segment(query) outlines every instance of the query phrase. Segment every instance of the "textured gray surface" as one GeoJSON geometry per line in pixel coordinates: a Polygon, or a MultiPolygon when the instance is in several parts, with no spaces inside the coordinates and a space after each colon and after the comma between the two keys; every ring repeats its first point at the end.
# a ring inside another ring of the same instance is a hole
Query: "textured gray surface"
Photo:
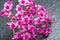
{"type": "MultiPolygon", "coordinates": [[[[44,7],[48,10],[51,17],[54,19],[53,23],[51,27],[52,28],[52,32],[48,38],[44,39],[41,40],[60,40],[60,0],[36,0],[36,3],[41,5],[46,6],[44,7]],[[55,16],[51,16],[53,13],[54,15],[55,16]]],[[[3,17],[4,18],[0,18],[0,40],[11,40],[11,33],[12,33],[10,29],[7,28],[5,24],[7,20],[7,19],[3,17]]],[[[6,0],[0,0],[0,11],[2,9],[3,5],[6,0]]],[[[37,38],[36,40],[38,40],[37,38]]],[[[8,19],[8,21],[9,21],[9,20],[8,19]]]]}

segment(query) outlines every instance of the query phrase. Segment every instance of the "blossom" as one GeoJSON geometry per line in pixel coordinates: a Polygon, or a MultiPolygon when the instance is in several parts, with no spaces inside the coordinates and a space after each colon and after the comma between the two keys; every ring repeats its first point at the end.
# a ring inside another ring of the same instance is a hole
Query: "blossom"
{"type": "Polygon", "coordinates": [[[12,13],[13,12],[7,11],[5,14],[9,19],[10,17],[12,13]]]}
{"type": "Polygon", "coordinates": [[[0,16],[5,16],[5,10],[1,10],[0,12],[0,16]]]}
{"type": "Polygon", "coordinates": [[[20,13],[22,11],[22,7],[18,4],[17,6],[16,4],[16,9],[17,13],[20,13]]]}
{"type": "Polygon", "coordinates": [[[30,17],[26,16],[22,19],[24,23],[24,24],[28,24],[28,23],[30,19],[30,17]]]}
{"type": "Polygon", "coordinates": [[[6,1],[8,2],[5,2],[4,7],[1,11],[0,14],[2,16],[7,16],[9,18],[11,16],[12,12],[10,10],[12,9],[13,5],[14,4],[10,1],[6,1]]]}
{"type": "Polygon", "coordinates": [[[18,20],[16,23],[19,29],[22,25],[23,25],[22,20],[18,20]]]}
{"type": "Polygon", "coordinates": [[[22,33],[20,32],[16,32],[12,39],[12,40],[21,39],[22,37],[22,33]]]}
{"type": "Polygon", "coordinates": [[[41,20],[39,16],[38,18],[36,18],[34,19],[34,23],[35,25],[39,25],[41,22],[41,20]]]}
{"type": "Polygon", "coordinates": [[[38,35],[39,34],[43,34],[44,30],[40,28],[37,28],[38,35]]]}
{"type": "Polygon", "coordinates": [[[6,1],[8,2],[5,2],[4,6],[4,10],[9,11],[12,9],[13,3],[10,1],[6,1]]]}
{"type": "Polygon", "coordinates": [[[5,16],[10,17],[12,13],[12,12],[4,10],[1,10],[0,14],[1,16],[5,16]]]}
{"type": "Polygon", "coordinates": [[[30,38],[30,34],[28,33],[26,33],[21,36],[23,36],[23,40],[29,40],[30,38]]]}
{"type": "Polygon", "coordinates": [[[30,33],[31,38],[29,39],[32,39],[36,37],[36,35],[33,31],[32,33],[30,33]]]}
{"type": "Polygon", "coordinates": [[[17,19],[21,19],[23,14],[21,13],[16,13],[15,15],[17,19]]]}
{"type": "Polygon", "coordinates": [[[17,25],[13,22],[9,23],[6,24],[8,25],[10,29],[15,29],[17,25]]]}
{"type": "Polygon", "coordinates": [[[24,11],[23,14],[25,16],[32,17],[32,13],[31,15],[30,11],[28,12],[29,11],[24,11]]]}
{"type": "Polygon", "coordinates": [[[24,6],[28,5],[32,3],[32,0],[18,0],[18,1],[20,5],[24,5],[24,6]]]}
{"type": "Polygon", "coordinates": [[[51,28],[47,27],[49,28],[44,29],[43,35],[44,34],[46,36],[48,36],[51,32],[51,28]]]}
{"type": "Polygon", "coordinates": [[[28,30],[30,30],[28,31],[34,33],[32,32],[36,31],[36,27],[32,25],[30,25],[28,30]]]}
{"type": "Polygon", "coordinates": [[[22,28],[26,30],[29,29],[29,25],[23,25],[22,28]]]}
{"type": "Polygon", "coordinates": [[[14,21],[16,21],[16,17],[14,15],[11,20],[14,21]]]}

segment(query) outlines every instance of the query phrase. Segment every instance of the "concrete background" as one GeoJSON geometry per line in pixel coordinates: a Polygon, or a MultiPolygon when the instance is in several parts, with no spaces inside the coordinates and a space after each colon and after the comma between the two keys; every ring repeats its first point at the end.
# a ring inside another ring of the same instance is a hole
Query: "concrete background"
{"type": "MultiPolygon", "coordinates": [[[[60,40],[60,0],[35,0],[36,3],[41,5],[45,6],[45,7],[49,12],[49,16],[53,18],[53,22],[51,26],[52,30],[52,32],[49,36],[48,38],[44,38],[41,40],[60,40]],[[54,16],[51,15],[54,14],[54,16]]],[[[9,28],[6,27],[5,23],[9,21],[9,19],[8,21],[5,17],[1,18],[0,16],[0,40],[11,40],[12,34],[11,36],[12,32],[9,28]]],[[[3,7],[3,5],[6,0],[0,0],[0,11],[3,7]]],[[[35,40],[40,40],[39,37],[35,40]]],[[[16,0],[14,5],[17,4],[16,0]]],[[[13,12],[14,14],[14,11],[13,12]]]]}

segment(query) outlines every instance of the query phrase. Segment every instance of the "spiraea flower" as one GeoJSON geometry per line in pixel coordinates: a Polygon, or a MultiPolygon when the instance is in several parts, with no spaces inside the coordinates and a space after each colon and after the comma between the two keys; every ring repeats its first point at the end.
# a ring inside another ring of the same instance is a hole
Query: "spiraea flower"
{"type": "Polygon", "coordinates": [[[43,33],[46,37],[47,36],[51,33],[51,28],[47,27],[46,30],[45,28],[43,33]]]}
{"type": "Polygon", "coordinates": [[[5,10],[1,10],[0,12],[0,16],[5,16],[5,10]]]}
{"type": "Polygon", "coordinates": [[[4,6],[4,10],[9,11],[12,9],[13,3],[9,1],[5,2],[4,6]]]}
{"type": "Polygon", "coordinates": [[[22,20],[18,20],[16,23],[19,29],[23,24],[23,21],[22,20]]]}
{"type": "Polygon", "coordinates": [[[13,22],[8,23],[6,24],[8,25],[10,29],[14,29],[18,26],[13,22]]]}
{"type": "Polygon", "coordinates": [[[13,16],[11,10],[13,9],[12,6],[13,8],[13,3],[14,2],[10,1],[5,2],[3,10],[0,11],[0,16],[6,16],[10,18],[11,20],[11,21],[7,23],[7,27],[8,25],[11,30],[15,29],[19,29],[17,31],[19,32],[15,32],[12,38],[12,40],[33,40],[37,35],[41,35],[48,36],[51,32],[51,28],[50,27],[51,23],[51,19],[48,15],[48,13],[46,9],[45,10],[44,6],[38,5],[31,1],[34,1],[32,0],[18,0],[19,4],[17,5],[16,6],[15,11],[16,9],[16,14],[14,15],[13,16]],[[19,30],[21,31],[18,31],[19,30]]]}
{"type": "Polygon", "coordinates": [[[16,32],[12,39],[13,40],[17,40],[15,39],[20,40],[21,40],[22,36],[22,33],[20,32],[16,32]]]}
{"type": "Polygon", "coordinates": [[[39,25],[41,22],[41,18],[39,17],[34,19],[34,23],[35,25],[39,25]]]}
{"type": "Polygon", "coordinates": [[[32,0],[18,0],[19,4],[22,5],[27,6],[25,5],[30,5],[32,2],[32,0]]]}
{"type": "Polygon", "coordinates": [[[26,32],[26,33],[21,36],[23,36],[23,40],[29,40],[30,38],[30,34],[26,32]]]}
{"type": "Polygon", "coordinates": [[[7,1],[6,3],[5,1],[4,7],[0,12],[0,16],[5,16],[9,18],[10,17],[12,13],[11,10],[13,6],[13,3],[11,1],[7,1]]]}
{"type": "Polygon", "coordinates": [[[18,4],[17,6],[16,4],[16,9],[17,13],[21,13],[23,11],[21,6],[18,4]]]}
{"type": "Polygon", "coordinates": [[[23,15],[22,13],[16,13],[15,16],[17,19],[22,19],[23,15]]]}
{"type": "Polygon", "coordinates": [[[12,22],[16,21],[16,17],[14,16],[13,15],[11,20],[14,21],[12,22]]]}
{"type": "Polygon", "coordinates": [[[1,10],[0,15],[1,16],[5,16],[9,18],[11,16],[12,12],[4,10],[1,10]]]}
{"type": "Polygon", "coordinates": [[[37,28],[38,35],[39,34],[41,34],[45,31],[43,29],[39,28],[37,28]]]}
{"type": "Polygon", "coordinates": [[[9,1],[5,2],[4,6],[4,10],[10,11],[12,9],[13,3],[9,1]]]}

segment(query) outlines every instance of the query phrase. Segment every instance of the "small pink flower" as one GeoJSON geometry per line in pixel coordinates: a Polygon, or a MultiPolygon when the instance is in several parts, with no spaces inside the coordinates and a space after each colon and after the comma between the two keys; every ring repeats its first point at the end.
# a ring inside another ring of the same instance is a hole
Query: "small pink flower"
{"type": "Polygon", "coordinates": [[[43,33],[46,37],[47,36],[51,33],[51,29],[49,27],[45,29],[43,33]]]}
{"type": "Polygon", "coordinates": [[[15,15],[17,19],[21,19],[22,17],[22,13],[19,13],[15,14],[15,15]]]}
{"type": "Polygon", "coordinates": [[[16,17],[14,15],[12,18],[12,21],[15,21],[16,19],[16,17]]]}
{"type": "Polygon", "coordinates": [[[17,38],[21,38],[22,36],[21,32],[18,32],[14,34],[17,35],[17,38]]]}
{"type": "Polygon", "coordinates": [[[31,39],[36,37],[36,35],[33,31],[31,34],[30,32],[31,39]]]}
{"type": "Polygon", "coordinates": [[[34,16],[38,13],[37,12],[36,10],[32,10],[31,12],[32,16],[34,16]]]}
{"type": "Polygon", "coordinates": [[[16,24],[17,24],[18,28],[19,28],[23,25],[22,20],[18,20],[16,24]]]}
{"type": "Polygon", "coordinates": [[[5,16],[5,10],[1,10],[0,12],[0,16],[5,16]]]}
{"type": "Polygon", "coordinates": [[[24,35],[23,33],[23,40],[29,40],[30,38],[30,34],[29,33],[25,33],[24,35]]]}
{"type": "Polygon", "coordinates": [[[22,37],[22,33],[20,32],[16,32],[12,39],[13,40],[21,39],[22,37]]]}
{"type": "Polygon", "coordinates": [[[38,35],[39,34],[41,34],[45,31],[43,29],[39,28],[37,28],[38,35]]]}
{"type": "Polygon", "coordinates": [[[15,29],[17,25],[13,22],[9,23],[6,24],[8,25],[10,29],[15,29]]]}
{"type": "Polygon", "coordinates": [[[33,19],[31,17],[28,23],[30,24],[33,24],[33,19]]]}
{"type": "Polygon", "coordinates": [[[20,5],[24,5],[24,6],[28,5],[32,3],[32,0],[18,0],[18,1],[20,5]]]}
{"type": "Polygon", "coordinates": [[[30,11],[31,9],[30,5],[26,6],[26,11],[30,11]]]}
{"type": "Polygon", "coordinates": [[[39,25],[41,22],[41,20],[39,16],[38,18],[36,18],[34,19],[34,23],[35,25],[39,25]]]}
{"type": "Polygon", "coordinates": [[[23,25],[22,28],[24,29],[28,29],[29,27],[29,25],[23,25]]]}
{"type": "Polygon", "coordinates": [[[22,19],[24,23],[22,24],[28,24],[28,23],[30,19],[30,17],[26,16],[23,18],[22,19]]]}
{"type": "Polygon", "coordinates": [[[27,13],[25,10],[23,13],[24,16],[32,17],[32,15],[28,9],[27,13]],[[28,11],[29,11],[29,12],[28,13],[28,11]]]}
{"type": "Polygon", "coordinates": [[[22,11],[22,7],[18,4],[17,6],[16,4],[16,10],[17,12],[21,12],[22,11]]]}
{"type": "Polygon", "coordinates": [[[45,17],[43,23],[44,21],[44,23],[47,27],[51,25],[51,17],[50,19],[47,15],[46,19],[45,17]]]}
{"type": "Polygon", "coordinates": [[[44,29],[48,26],[45,25],[40,26],[44,29]]]}
{"type": "Polygon", "coordinates": [[[32,25],[30,25],[28,30],[30,31],[28,32],[32,32],[36,31],[36,27],[32,25]]]}
{"type": "Polygon", "coordinates": [[[13,12],[8,11],[7,10],[5,14],[9,19],[10,17],[12,13],[13,12]]]}
{"type": "Polygon", "coordinates": [[[0,14],[1,16],[5,16],[10,17],[12,13],[10,11],[2,10],[1,10],[0,14]]]}
{"type": "Polygon", "coordinates": [[[37,7],[38,11],[42,11],[45,12],[46,11],[44,7],[45,6],[38,5],[38,9],[37,7]]]}
{"type": "Polygon", "coordinates": [[[4,6],[4,10],[10,11],[12,9],[13,3],[9,1],[5,2],[4,6]]]}

